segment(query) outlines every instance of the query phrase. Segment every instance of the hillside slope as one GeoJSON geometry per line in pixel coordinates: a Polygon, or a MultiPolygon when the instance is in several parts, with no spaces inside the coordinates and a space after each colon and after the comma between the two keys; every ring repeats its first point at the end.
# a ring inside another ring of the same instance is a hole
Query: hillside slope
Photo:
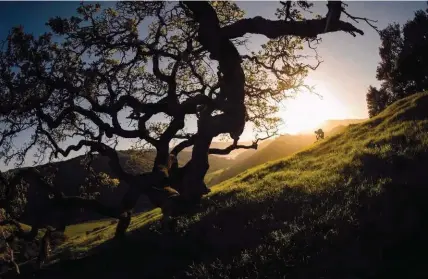
{"type": "Polygon", "coordinates": [[[208,185],[211,186],[226,180],[248,169],[267,162],[288,156],[314,143],[315,139],[315,135],[282,135],[277,138],[264,145],[261,149],[248,151],[237,156],[233,165],[223,171],[211,179],[209,181],[208,185]]]}
{"type": "MultiPolygon", "coordinates": [[[[210,173],[206,178],[207,185],[212,186],[233,177],[246,170],[264,163],[289,156],[313,144],[317,140],[315,135],[313,132],[309,134],[293,135],[285,134],[268,141],[262,142],[257,150],[249,149],[235,157],[235,159],[230,167],[210,173]]],[[[344,120],[329,120],[325,123],[342,123],[342,125],[337,126],[325,131],[325,138],[332,136],[345,130],[346,126],[358,122],[358,120],[350,119],[344,120]]]]}
{"type": "MultiPolygon", "coordinates": [[[[147,214],[135,217],[133,221],[134,230],[124,242],[107,241],[92,251],[92,255],[77,261],[65,261],[37,273],[38,278],[75,278],[79,276],[94,276],[101,278],[202,278],[427,278],[428,218],[427,196],[428,162],[428,93],[411,96],[395,103],[378,116],[364,123],[350,126],[340,133],[316,144],[304,151],[292,156],[251,169],[213,188],[212,192],[204,201],[204,209],[195,215],[179,218],[176,232],[168,235],[158,233],[159,223],[155,222],[138,228],[138,223],[148,219],[147,214]]],[[[112,233],[85,235],[77,244],[84,248],[93,241],[110,237],[112,233]]],[[[110,225],[106,230],[114,230],[110,225]]]]}

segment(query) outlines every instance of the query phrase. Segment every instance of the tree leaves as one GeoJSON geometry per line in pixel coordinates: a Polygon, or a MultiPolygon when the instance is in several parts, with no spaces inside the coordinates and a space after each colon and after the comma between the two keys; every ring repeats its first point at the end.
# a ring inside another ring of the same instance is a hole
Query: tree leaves
{"type": "Polygon", "coordinates": [[[367,93],[367,103],[370,117],[377,115],[380,112],[389,104],[399,99],[412,94],[428,90],[428,58],[426,50],[428,46],[428,13],[421,10],[415,13],[415,17],[402,26],[396,23],[389,25],[380,32],[382,42],[379,49],[379,53],[381,60],[377,68],[376,78],[382,82],[381,86],[379,90],[370,86],[367,93]]]}

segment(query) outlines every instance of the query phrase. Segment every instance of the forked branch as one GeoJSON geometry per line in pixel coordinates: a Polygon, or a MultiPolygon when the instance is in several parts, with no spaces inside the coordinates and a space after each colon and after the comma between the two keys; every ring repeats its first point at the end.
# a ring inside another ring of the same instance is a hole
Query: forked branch
{"type": "Polygon", "coordinates": [[[263,138],[258,138],[254,141],[253,141],[251,145],[242,145],[238,144],[238,140],[234,140],[234,142],[229,146],[223,149],[214,148],[210,148],[209,150],[209,154],[221,155],[225,155],[230,154],[233,150],[240,149],[257,149],[258,147],[258,142],[261,141],[265,140],[272,137],[274,135],[269,135],[263,138]]]}

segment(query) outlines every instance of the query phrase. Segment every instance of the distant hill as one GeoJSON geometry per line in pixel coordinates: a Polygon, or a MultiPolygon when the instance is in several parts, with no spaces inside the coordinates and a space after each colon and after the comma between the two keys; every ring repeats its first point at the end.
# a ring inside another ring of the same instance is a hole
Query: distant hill
{"type": "MultiPolygon", "coordinates": [[[[323,129],[324,132],[328,132],[335,128],[339,126],[343,126],[345,127],[351,124],[356,124],[361,123],[367,120],[368,119],[335,119],[331,120],[327,120],[317,127],[323,129]]],[[[314,132],[312,131],[307,131],[312,133],[314,132]]]]}
{"type": "Polygon", "coordinates": [[[264,148],[268,146],[273,142],[276,140],[274,139],[268,139],[259,143],[257,149],[246,149],[248,150],[242,149],[243,152],[236,156],[235,159],[234,164],[236,164],[242,162],[243,162],[249,158],[254,154],[258,152],[261,152],[264,148]]]}
{"type": "MultiPolygon", "coordinates": [[[[59,162],[54,164],[57,168],[57,172],[54,181],[55,185],[58,185],[65,195],[79,195],[79,187],[84,181],[87,175],[81,162],[82,156],[68,160],[59,162]]],[[[146,152],[136,160],[131,160],[133,151],[119,151],[119,158],[125,170],[131,173],[139,173],[151,170],[155,155],[155,153],[151,151],[146,152]]],[[[30,224],[35,221],[35,217],[34,213],[47,201],[47,193],[34,184],[30,184],[27,193],[27,205],[21,222],[30,224]]],[[[126,183],[122,182],[117,188],[112,188],[104,187],[99,189],[99,200],[105,204],[110,205],[115,205],[119,204],[128,187],[126,183]]],[[[106,217],[93,212],[85,212],[75,211],[68,218],[70,223],[80,222],[97,219],[106,217]]],[[[115,177],[115,175],[111,170],[108,163],[108,158],[101,156],[96,156],[92,163],[93,169],[97,172],[103,172],[115,177]]],[[[217,156],[209,156],[210,167],[209,172],[228,167],[232,164],[232,160],[227,159],[217,156]]],[[[136,207],[136,212],[144,211],[152,207],[145,196],[142,195],[136,207]]],[[[179,164],[183,165],[189,161],[192,154],[188,151],[184,151],[179,154],[179,164]]],[[[58,218],[66,218],[62,216],[52,216],[51,220],[58,218]]],[[[39,166],[38,168],[42,168],[45,166],[39,166]]]]}

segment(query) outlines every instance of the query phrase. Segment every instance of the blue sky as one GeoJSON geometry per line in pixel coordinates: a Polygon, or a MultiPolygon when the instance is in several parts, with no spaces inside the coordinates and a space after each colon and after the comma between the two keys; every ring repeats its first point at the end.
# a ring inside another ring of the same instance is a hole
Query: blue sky
{"type": "MultiPolygon", "coordinates": [[[[379,81],[375,79],[376,69],[379,59],[378,50],[380,43],[377,33],[366,24],[362,22],[356,26],[365,31],[366,35],[354,37],[345,33],[335,33],[322,35],[323,42],[319,47],[319,52],[324,62],[315,72],[310,73],[308,83],[315,85],[324,98],[321,100],[315,96],[305,94],[286,102],[281,111],[286,123],[282,128],[281,132],[296,133],[301,126],[311,126],[315,118],[321,119],[332,118],[367,118],[367,112],[365,96],[368,85],[377,85],[379,81]]],[[[25,31],[38,35],[48,30],[45,23],[49,18],[55,16],[68,17],[74,14],[80,2],[76,1],[50,2],[0,2],[0,39],[5,39],[11,27],[23,24],[25,31]]],[[[366,17],[378,20],[377,26],[381,29],[393,22],[403,23],[412,18],[415,10],[427,8],[426,2],[365,2],[361,1],[353,2],[348,2],[347,11],[356,16],[366,17]]],[[[262,16],[268,18],[274,18],[274,12],[279,3],[271,1],[241,1],[237,4],[246,12],[246,17],[262,16]]],[[[325,16],[327,10],[325,2],[315,2],[314,12],[325,16]]],[[[253,45],[258,46],[266,40],[260,36],[254,36],[253,45]]],[[[246,130],[243,137],[247,140],[251,139],[251,131],[246,130]]],[[[114,2],[102,2],[103,6],[114,5],[114,2]]],[[[0,170],[3,167],[0,162],[0,170]]]]}

